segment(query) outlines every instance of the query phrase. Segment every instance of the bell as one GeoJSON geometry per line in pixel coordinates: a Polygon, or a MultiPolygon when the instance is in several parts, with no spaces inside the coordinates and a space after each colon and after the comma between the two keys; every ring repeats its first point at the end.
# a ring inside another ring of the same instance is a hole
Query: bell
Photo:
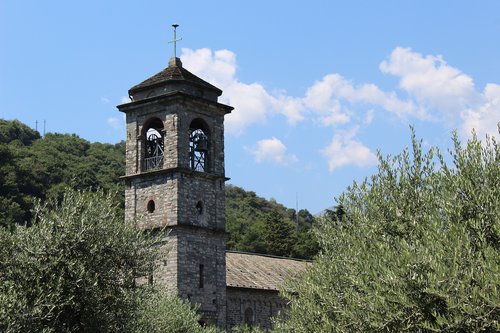
{"type": "Polygon", "coordinates": [[[195,151],[200,152],[206,152],[208,149],[208,145],[207,138],[202,136],[196,141],[195,147],[195,151]]]}

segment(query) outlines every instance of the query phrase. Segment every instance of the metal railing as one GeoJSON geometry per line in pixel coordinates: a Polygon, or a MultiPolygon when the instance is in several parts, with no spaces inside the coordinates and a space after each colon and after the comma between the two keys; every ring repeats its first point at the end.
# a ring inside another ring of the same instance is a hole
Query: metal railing
{"type": "Polygon", "coordinates": [[[144,161],[144,170],[147,171],[148,171],[161,168],[163,167],[163,156],[152,156],[154,157],[145,158],[144,161]]]}

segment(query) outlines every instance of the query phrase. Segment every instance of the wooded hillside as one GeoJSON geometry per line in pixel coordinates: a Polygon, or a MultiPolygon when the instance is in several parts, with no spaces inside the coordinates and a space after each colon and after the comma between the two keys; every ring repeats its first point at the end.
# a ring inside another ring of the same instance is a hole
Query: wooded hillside
{"type": "MultiPolygon", "coordinates": [[[[121,207],[124,203],[123,184],[120,178],[124,173],[125,141],[115,144],[92,143],[75,135],[49,133],[42,138],[38,132],[18,121],[9,121],[0,119],[0,226],[11,229],[17,224],[30,224],[32,219],[32,209],[36,200],[61,199],[67,186],[73,189],[96,189],[101,188],[107,191],[117,191],[121,207]]],[[[226,189],[226,228],[229,234],[227,249],[301,258],[311,258],[316,252],[317,247],[310,234],[310,230],[315,218],[306,210],[300,210],[297,215],[296,210],[287,208],[273,200],[267,200],[236,186],[228,185],[226,189]]]]}

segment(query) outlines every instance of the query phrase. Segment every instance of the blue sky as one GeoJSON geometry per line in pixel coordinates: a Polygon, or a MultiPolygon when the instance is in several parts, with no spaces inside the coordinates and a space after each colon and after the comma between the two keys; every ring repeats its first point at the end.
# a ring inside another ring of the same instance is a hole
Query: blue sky
{"type": "Polygon", "coordinates": [[[163,69],[172,55],[172,23],[178,23],[179,52],[185,68],[225,90],[220,101],[236,108],[226,119],[226,173],[231,183],[294,208],[305,208],[314,213],[334,204],[334,199],[354,180],[360,181],[376,171],[376,151],[394,155],[410,143],[410,123],[427,145],[449,148],[451,131],[455,128],[463,140],[474,127],[482,138],[487,132],[497,136],[496,125],[500,118],[500,1],[490,1],[246,1],[50,1],[0,0],[0,119],[18,119],[34,128],[37,120],[41,131],[45,119],[47,132],[75,133],[86,140],[114,143],[125,138],[124,119],[115,106],[125,100],[129,88],[163,69]]]}

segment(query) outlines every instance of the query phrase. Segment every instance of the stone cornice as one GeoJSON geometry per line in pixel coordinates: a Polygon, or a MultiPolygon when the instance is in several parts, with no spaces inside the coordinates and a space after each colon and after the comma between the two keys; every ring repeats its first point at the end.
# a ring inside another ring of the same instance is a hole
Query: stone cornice
{"type": "Polygon", "coordinates": [[[220,103],[208,100],[202,97],[195,96],[179,91],[175,91],[164,94],[127,103],[118,105],[117,107],[119,111],[126,113],[135,109],[135,108],[144,104],[157,103],[163,104],[175,102],[173,101],[177,100],[184,100],[200,102],[207,103],[216,106],[226,113],[230,113],[234,108],[225,104],[220,103]]]}
{"type": "Polygon", "coordinates": [[[206,172],[195,171],[187,168],[177,167],[173,168],[157,169],[149,171],[142,172],[130,175],[125,175],[120,177],[120,179],[125,179],[125,180],[144,177],[161,175],[164,174],[180,174],[194,176],[203,178],[207,179],[218,180],[222,179],[227,182],[230,178],[224,176],[206,172]]]}

